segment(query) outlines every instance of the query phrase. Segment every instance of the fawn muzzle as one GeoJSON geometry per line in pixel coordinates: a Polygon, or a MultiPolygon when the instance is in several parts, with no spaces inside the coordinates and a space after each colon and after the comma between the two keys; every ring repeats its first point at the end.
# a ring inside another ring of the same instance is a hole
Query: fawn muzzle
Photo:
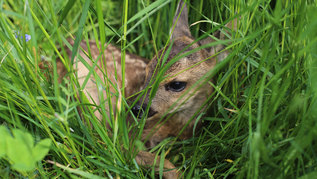
{"type": "MultiPolygon", "coordinates": [[[[143,103],[142,105],[138,103],[137,103],[132,107],[132,111],[134,115],[140,119],[144,116],[145,113],[147,108],[147,104],[143,103]]],[[[157,111],[154,111],[150,106],[149,111],[147,114],[148,119],[150,117],[151,117],[157,113],[157,111]]]]}

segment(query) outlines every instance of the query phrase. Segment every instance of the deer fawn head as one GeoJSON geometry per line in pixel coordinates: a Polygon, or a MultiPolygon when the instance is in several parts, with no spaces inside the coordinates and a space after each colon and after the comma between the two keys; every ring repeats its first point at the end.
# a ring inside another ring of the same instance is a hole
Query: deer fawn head
{"type": "MultiPolygon", "coordinates": [[[[203,45],[215,41],[211,39],[201,41],[195,41],[190,32],[188,22],[188,13],[186,4],[180,1],[174,19],[174,26],[176,27],[171,29],[171,39],[172,43],[165,49],[161,50],[151,61],[147,66],[146,71],[146,79],[143,89],[149,89],[144,98],[139,100],[132,110],[135,115],[142,116],[147,109],[148,111],[146,122],[143,134],[143,140],[147,141],[146,146],[150,148],[155,146],[164,139],[170,136],[179,136],[180,140],[192,136],[195,122],[195,117],[213,91],[212,87],[209,83],[210,79],[206,75],[209,71],[213,69],[217,62],[223,59],[228,55],[228,51],[224,51],[216,55],[215,54],[224,49],[225,45],[220,45],[209,48],[199,48],[203,45]],[[179,132],[186,126],[187,126],[180,136],[179,132]],[[154,79],[160,81],[157,86],[154,79]],[[159,69],[165,71],[160,74],[159,69]]],[[[220,36],[217,38],[224,38],[223,33],[217,32],[214,36],[220,36]]]]}

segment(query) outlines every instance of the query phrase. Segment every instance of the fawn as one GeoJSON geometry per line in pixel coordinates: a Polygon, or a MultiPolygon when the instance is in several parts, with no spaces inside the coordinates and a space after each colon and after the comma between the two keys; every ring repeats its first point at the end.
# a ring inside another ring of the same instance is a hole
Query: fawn
{"type": "MultiPolygon", "coordinates": [[[[174,19],[174,23],[175,28],[171,28],[171,43],[166,49],[162,49],[149,63],[146,68],[146,77],[143,89],[151,89],[155,83],[155,79],[159,81],[159,85],[156,88],[156,93],[152,99],[150,90],[140,99],[132,109],[135,116],[140,116],[145,115],[146,121],[142,137],[145,142],[147,148],[152,148],[168,137],[173,136],[177,136],[181,139],[187,139],[193,135],[194,124],[196,123],[198,129],[202,122],[193,120],[197,115],[196,113],[204,109],[203,105],[211,94],[213,90],[208,79],[205,75],[214,68],[217,62],[222,60],[229,55],[228,50],[225,50],[225,45],[218,45],[207,48],[198,49],[204,45],[214,42],[210,37],[200,41],[196,41],[191,35],[188,23],[188,11],[185,3],[180,0],[174,19]],[[170,65],[164,73],[164,77],[158,77],[158,69],[163,68],[170,65]],[[161,63],[165,57],[164,65],[161,63]],[[173,59],[180,58],[177,60],[173,59]]],[[[176,170],[171,170],[163,174],[165,178],[177,178],[178,174],[176,170]]],[[[226,33],[231,34],[230,28],[236,29],[236,21],[226,24],[226,33]]],[[[225,34],[218,31],[213,35],[220,39],[226,39],[225,34]]],[[[173,169],[174,165],[168,162],[163,166],[169,169],[173,169]]],[[[137,163],[147,163],[144,158],[139,158],[137,163]]],[[[149,153],[146,159],[150,158],[149,153]]]]}
{"type": "MultiPolygon", "coordinates": [[[[160,81],[156,90],[156,94],[151,96],[149,91],[136,103],[132,109],[135,116],[141,116],[144,114],[147,118],[142,136],[142,140],[146,141],[146,147],[151,148],[155,146],[163,140],[171,136],[179,136],[180,139],[187,139],[193,135],[194,119],[197,111],[201,110],[206,100],[213,90],[208,80],[202,80],[207,73],[214,68],[217,62],[222,60],[228,56],[229,52],[225,49],[225,45],[218,45],[206,48],[199,48],[216,40],[209,38],[199,41],[195,41],[190,32],[188,22],[188,11],[185,3],[180,0],[174,19],[174,23],[175,28],[171,27],[171,39],[172,43],[166,48],[169,52],[162,50],[146,65],[147,60],[132,54],[126,54],[126,78],[124,79],[126,83],[125,91],[127,97],[142,89],[150,89],[154,83],[155,79],[160,81]],[[171,64],[166,70],[164,74],[167,78],[157,78],[158,68],[164,68],[167,64],[171,64]],[[162,64],[163,58],[167,55],[166,61],[162,64]],[[144,113],[148,110],[147,117],[144,113]],[[179,56],[179,60],[173,60],[179,56]]],[[[98,60],[94,62],[90,59],[98,59],[100,54],[95,41],[89,41],[91,58],[87,56],[87,46],[84,41],[80,45],[84,51],[80,50],[79,55],[81,59],[77,58],[77,62],[73,66],[75,70],[81,86],[85,84],[83,88],[86,95],[91,102],[97,105],[105,105],[104,100],[107,96],[104,90],[97,85],[94,79],[98,78],[104,82],[108,79],[113,84],[117,84],[121,88],[121,56],[121,50],[109,44],[105,51],[105,61],[98,60]],[[95,71],[94,74],[90,74],[87,65],[94,67],[95,71]],[[115,69],[117,69],[117,79],[114,78],[115,74],[115,69]],[[105,74],[105,66],[107,69],[107,74],[105,74]]],[[[157,169],[159,165],[159,159],[154,163],[156,155],[145,151],[140,151],[136,157],[137,163],[144,166],[154,165],[157,169]]],[[[163,167],[170,170],[163,173],[163,178],[176,178],[180,175],[173,164],[165,159],[163,167]]],[[[58,73],[60,77],[59,82],[64,77],[67,71],[60,60],[57,59],[58,73]]],[[[226,35],[218,31],[213,35],[219,39],[224,39],[226,35]]],[[[103,120],[103,115],[96,109],[95,114],[99,120],[103,120]]],[[[71,56],[71,51],[67,49],[68,56],[71,56]]],[[[105,106],[109,110],[115,107],[105,106]]],[[[231,28],[232,24],[230,23],[226,26],[231,28]]],[[[197,129],[201,123],[197,121],[197,129]]],[[[73,40],[68,40],[73,46],[73,40]]],[[[112,97],[114,105],[116,99],[112,97]]],[[[110,86],[112,92],[115,89],[110,86]]]]}

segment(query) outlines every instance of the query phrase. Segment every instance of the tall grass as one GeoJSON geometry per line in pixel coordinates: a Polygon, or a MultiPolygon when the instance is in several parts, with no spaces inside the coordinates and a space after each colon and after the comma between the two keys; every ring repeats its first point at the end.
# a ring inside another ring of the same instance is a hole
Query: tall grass
{"type": "MultiPolygon", "coordinates": [[[[122,98],[122,111],[107,119],[114,130],[106,130],[106,123],[100,123],[95,117],[87,99],[79,89],[76,77],[70,73],[68,81],[58,85],[55,59],[60,57],[71,71],[68,57],[59,44],[66,44],[66,37],[75,36],[72,59],[76,56],[80,39],[95,39],[103,44],[109,42],[118,46],[123,50],[151,59],[159,49],[165,47],[169,36],[177,1],[122,1],[70,1],[34,0],[24,1],[7,0],[0,3],[0,124],[15,137],[19,146],[13,148],[0,140],[0,172],[4,178],[23,177],[79,177],[94,178],[102,177],[143,178],[154,176],[152,171],[137,165],[134,159],[135,149],[143,145],[138,139],[128,139],[128,133],[130,129],[125,122],[130,109],[122,98]],[[36,167],[27,170],[28,162],[14,160],[5,151],[9,150],[27,155],[32,154],[33,140],[37,143],[47,137],[51,142],[50,150],[43,160],[36,160],[36,167]],[[42,60],[49,61],[53,66],[53,76],[37,67],[42,60]],[[19,140],[14,130],[22,131],[25,135],[31,134],[33,139],[19,140]],[[31,35],[30,41],[25,42],[25,34],[31,35]]],[[[209,113],[199,115],[204,125],[202,130],[190,139],[173,143],[168,140],[164,141],[157,147],[157,151],[169,151],[167,158],[180,168],[186,178],[222,178],[226,177],[249,178],[311,178],[317,174],[316,140],[317,136],[317,85],[316,81],[317,53],[317,2],[313,0],[301,1],[286,0],[264,1],[209,0],[211,1],[189,1],[189,20],[193,37],[198,38],[214,31],[236,17],[240,18],[238,29],[230,44],[231,55],[215,68],[216,73],[211,84],[215,89],[208,103],[209,113]]]]}

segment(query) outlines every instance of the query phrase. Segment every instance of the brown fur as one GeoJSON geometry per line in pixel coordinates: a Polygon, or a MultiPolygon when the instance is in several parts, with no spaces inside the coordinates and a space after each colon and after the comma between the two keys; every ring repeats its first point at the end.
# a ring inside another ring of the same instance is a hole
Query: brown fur
{"type": "MultiPolygon", "coordinates": [[[[209,57],[208,52],[203,49],[187,56],[174,63],[167,71],[165,75],[169,77],[161,82],[159,85],[157,93],[151,102],[151,109],[157,113],[148,119],[147,120],[143,136],[145,137],[153,130],[154,126],[161,126],[162,129],[155,129],[158,130],[154,135],[150,137],[148,147],[152,148],[153,147],[168,136],[177,136],[181,130],[191,118],[198,110],[202,104],[212,92],[212,88],[207,83],[199,85],[190,91],[186,90],[179,92],[175,92],[165,89],[165,85],[173,81],[182,81],[187,83],[186,89],[188,89],[203,77],[207,72],[213,68],[216,63],[216,59],[212,58],[205,62],[201,62],[209,57]],[[163,117],[173,113],[173,115],[162,125],[157,125],[157,122],[163,117]],[[170,107],[176,103],[178,104],[173,109],[169,111],[170,107]],[[180,99],[184,94],[185,96],[180,99]]],[[[166,63],[167,63],[188,45],[192,43],[195,39],[185,36],[175,39],[174,43],[166,63]]],[[[147,72],[146,85],[148,85],[157,64],[157,56],[147,65],[147,72]]],[[[185,139],[192,136],[192,130],[195,120],[192,120],[189,125],[180,136],[181,139],[185,139]]],[[[194,44],[184,52],[186,52],[198,47],[198,44],[194,44]]],[[[149,99],[147,97],[144,102],[148,105],[149,99]]]]}
{"type": "MultiPolygon", "coordinates": [[[[101,104],[106,104],[106,110],[111,110],[107,104],[109,104],[103,100],[107,99],[106,91],[102,88],[98,88],[96,82],[95,78],[100,78],[105,85],[106,83],[106,75],[113,84],[120,89],[122,84],[121,69],[121,51],[116,47],[110,44],[108,45],[104,52],[104,62],[100,57],[100,53],[95,41],[89,41],[90,53],[91,57],[87,56],[88,51],[89,52],[85,41],[80,42],[80,47],[84,50],[79,50],[77,56],[81,56],[86,62],[90,66],[94,66],[93,60],[99,59],[97,63],[94,68],[95,74],[92,74],[88,77],[89,73],[89,69],[85,65],[79,58],[75,57],[73,68],[78,79],[80,86],[82,86],[86,78],[90,78],[89,79],[83,91],[88,98],[91,103],[96,103],[97,107],[101,104]],[[101,100],[101,92],[104,98],[101,100]],[[115,79],[115,75],[117,75],[117,79],[115,79]],[[117,74],[114,73],[117,71],[117,74]]],[[[125,73],[127,74],[125,80],[125,92],[126,96],[129,96],[140,90],[140,88],[144,81],[145,77],[145,69],[147,60],[141,57],[128,53],[126,53],[125,62],[125,73]]],[[[61,82],[67,73],[65,66],[59,58],[57,61],[57,72],[59,75],[59,82],[61,82]]],[[[102,114],[96,109],[95,115],[99,120],[103,120],[102,114]]],[[[117,99],[114,95],[110,98],[112,99],[113,109],[114,109],[117,99]]],[[[74,45],[74,41],[70,38],[69,37],[68,41],[72,47],[74,45]]],[[[66,51],[70,58],[72,51],[68,48],[66,48],[66,51]]],[[[110,92],[115,93],[115,87],[110,87],[110,91],[110,92]]],[[[109,82],[108,85],[110,86],[109,82]]]]}
{"type": "MultiPolygon", "coordinates": [[[[206,80],[205,81],[201,80],[206,73],[213,69],[217,62],[222,60],[227,57],[229,52],[225,50],[225,45],[219,45],[193,52],[180,59],[168,68],[165,74],[166,78],[161,81],[155,96],[151,101],[150,112],[155,115],[149,115],[144,130],[143,139],[148,139],[147,143],[147,147],[151,148],[155,146],[164,139],[169,136],[177,136],[184,127],[188,124],[183,133],[179,135],[179,139],[185,139],[192,136],[193,128],[195,121],[195,114],[200,109],[212,92],[213,90],[206,80]],[[186,82],[186,87],[184,90],[177,92],[166,89],[166,85],[173,81],[186,82]],[[221,51],[223,52],[216,55],[215,54],[221,51]]],[[[208,38],[194,43],[195,39],[190,34],[187,18],[187,8],[185,4],[181,12],[180,10],[184,3],[180,1],[177,12],[174,19],[175,28],[171,35],[173,41],[170,53],[163,67],[174,58],[201,46],[216,41],[210,38],[208,38]]],[[[152,85],[150,82],[152,78],[156,76],[158,63],[162,60],[166,52],[161,51],[158,54],[158,56],[153,58],[146,68],[146,77],[144,89],[152,85]]],[[[150,103],[149,95],[146,93],[142,106],[144,108],[150,103]]],[[[218,30],[215,34],[221,39],[226,39],[225,35],[218,30]]],[[[231,28],[232,22],[227,25],[226,33],[231,34],[231,31],[227,28],[231,28]]],[[[236,20],[234,23],[234,28],[236,28],[236,20]]],[[[198,121],[198,126],[201,124],[198,121]]]]}

